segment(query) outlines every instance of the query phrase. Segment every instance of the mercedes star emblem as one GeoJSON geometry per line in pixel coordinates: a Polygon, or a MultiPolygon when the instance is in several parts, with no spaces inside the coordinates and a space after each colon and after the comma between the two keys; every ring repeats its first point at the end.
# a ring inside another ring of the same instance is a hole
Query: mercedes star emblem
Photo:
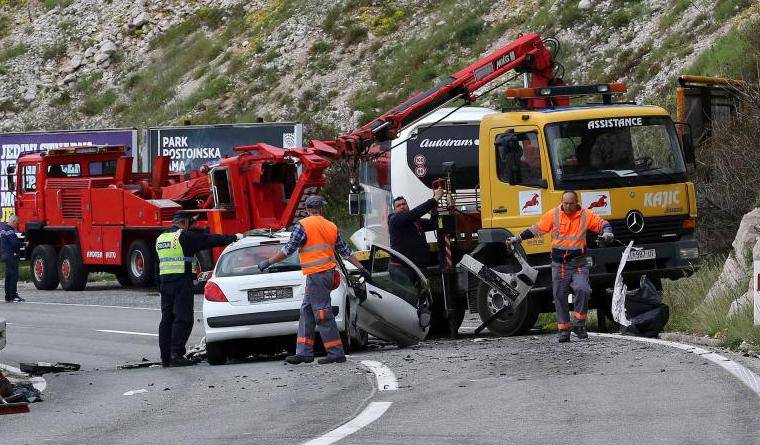
{"type": "Polygon", "coordinates": [[[630,232],[637,234],[643,230],[644,226],[644,218],[642,214],[638,211],[631,211],[626,218],[626,224],[630,232]]]}

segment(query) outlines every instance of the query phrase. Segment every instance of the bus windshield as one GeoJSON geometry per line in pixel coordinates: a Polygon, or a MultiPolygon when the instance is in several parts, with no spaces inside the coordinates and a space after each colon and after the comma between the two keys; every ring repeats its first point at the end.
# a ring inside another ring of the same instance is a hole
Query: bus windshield
{"type": "Polygon", "coordinates": [[[549,124],[545,130],[556,187],[563,189],[602,187],[611,187],[682,182],[686,180],[686,171],[680,146],[672,121],[666,117],[623,117],[572,121],[549,124]]]}

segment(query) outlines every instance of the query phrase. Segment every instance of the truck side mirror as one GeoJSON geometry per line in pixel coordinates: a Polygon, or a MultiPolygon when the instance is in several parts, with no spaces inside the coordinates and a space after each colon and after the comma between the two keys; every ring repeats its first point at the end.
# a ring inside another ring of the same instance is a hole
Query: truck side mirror
{"type": "Polygon", "coordinates": [[[6,173],[9,191],[14,192],[16,188],[15,183],[16,164],[11,164],[6,167],[6,173]]]}
{"type": "Polygon", "coordinates": [[[350,193],[348,196],[348,209],[350,215],[360,215],[364,213],[366,208],[365,195],[362,191],[359,193],[350,193]]]}

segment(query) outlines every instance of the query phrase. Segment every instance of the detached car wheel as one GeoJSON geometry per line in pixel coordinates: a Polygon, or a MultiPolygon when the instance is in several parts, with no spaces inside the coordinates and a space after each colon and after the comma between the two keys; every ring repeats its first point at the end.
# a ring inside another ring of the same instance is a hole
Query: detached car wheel
{"type": "Polygon", "coordinates": [[[57,267],[57,254],[55,249],[52,245],[46,244],[36,246],[33,250],[30,258],[31,278],[36,288],[40,290],[51,290],[56,289],[59,283],[57,267]]]}
{"type": "Polygon", "coordinates": [[[226,346],[222,343],[218,342],[216,343],[207,343],[206,346],[207,360],[210,365],[222,365],[226,364],[227,360],[227,351],[226,346]]]}
{"type": "MultiPolygon", "coordinates": [[[[517,308],[512,308],[513,313],[511,315],[505,314],[494,320],[488,326],[489,331],[499,335],[507,336],[523,334],[531,329],[537,320],[539,312],[533,299],[528,295],[517,308]]],[[[497,291],[481,281],[478,288],[478,310],[481,320],[485,321],[505,305],[510,305],[509,300],[503,296],[497,291]]],[[[513,273],[520,269],[507,265],[502,265],[492,268],[496,271],[504,273],[513,273]]]]}

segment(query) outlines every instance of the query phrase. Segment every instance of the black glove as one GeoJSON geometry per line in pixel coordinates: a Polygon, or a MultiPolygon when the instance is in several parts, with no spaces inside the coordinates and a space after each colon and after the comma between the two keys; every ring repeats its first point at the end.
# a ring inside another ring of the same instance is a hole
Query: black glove
{"type": "Polygon", "coordinates": [[[365,268],[361,268],[360,270],[359,268],[359,273],[365,280],[369,280],[371,276],[371,273],[365,268]]]}
{"type": "Polygon", "coordinates": [[[264,260],[258,264],[258,267],[261,272],[263,272],[271,266],[269,259],[266,259],[264,260]]]}

